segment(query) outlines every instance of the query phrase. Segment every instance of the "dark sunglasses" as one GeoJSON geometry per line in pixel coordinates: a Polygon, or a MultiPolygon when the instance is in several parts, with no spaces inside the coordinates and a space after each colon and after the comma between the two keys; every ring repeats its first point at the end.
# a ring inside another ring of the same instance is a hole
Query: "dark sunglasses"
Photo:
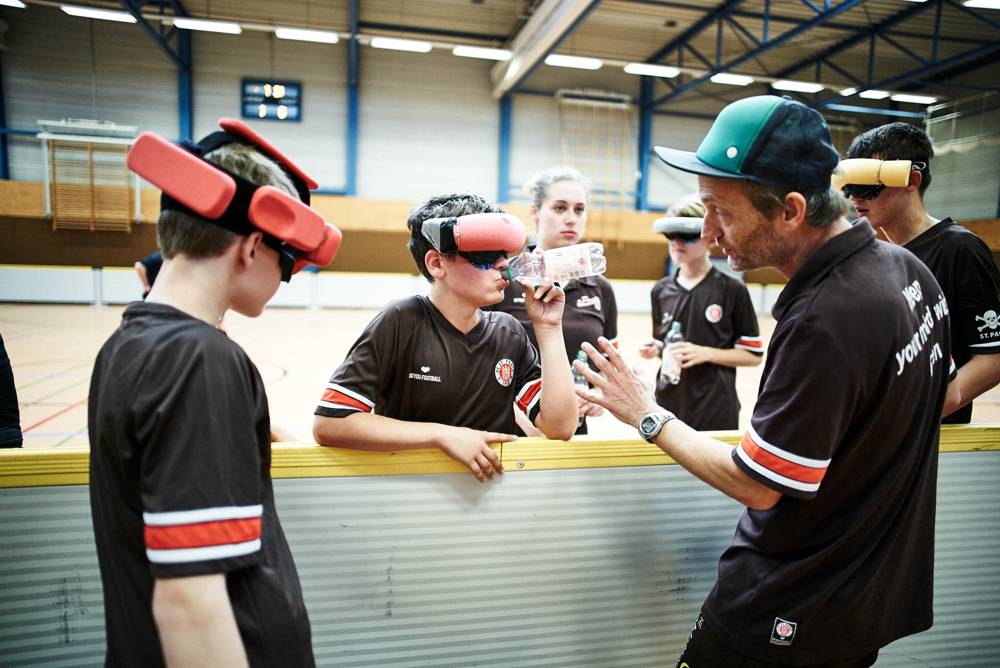
{"type": "Polygon", "coordinates": [[[885,190],[886,186],[881,184],[875,185],[860,185],[851,184],[843,186],[842,191],[843,195],[847,198],[851,198],[869,201],[876,199],[885,190]]]}
{"type": "Polygon", "coordinates": [[[670,241],[679,240],[686,244],[693,244],[701,238],[700,234],[671,233],[666,233],[665,236],[670,241]]]}
{"type": "Polygon", "coordinates": [[[297,250],[288,245],[283,243],[275,237],[268,235],[264,235],[264,244],[276,251],[278,254],[278,259],[282,282],[288,283],[291,279],[295,264],[298,258],[297,250]]]}
{"type": "Polygon", "coordinates": [[[507,251],[480,251],[476,252],[460,251],[457,254],[469,261],[472,265],[481,270],[489,270],[502,258],[507,258],[507,251]]]}

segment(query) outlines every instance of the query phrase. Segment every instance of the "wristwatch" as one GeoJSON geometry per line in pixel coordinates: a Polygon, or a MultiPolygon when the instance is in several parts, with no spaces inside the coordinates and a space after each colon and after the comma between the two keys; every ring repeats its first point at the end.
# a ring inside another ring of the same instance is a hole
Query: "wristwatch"
{"type": "Polygon", "coordinates": [[[653,443],[665,425],[670,421],[677,418],[673,413],[663,409],[659,409],[646,415],[639,421],[638,430],[641,437],[648,442],[653,443]]]}

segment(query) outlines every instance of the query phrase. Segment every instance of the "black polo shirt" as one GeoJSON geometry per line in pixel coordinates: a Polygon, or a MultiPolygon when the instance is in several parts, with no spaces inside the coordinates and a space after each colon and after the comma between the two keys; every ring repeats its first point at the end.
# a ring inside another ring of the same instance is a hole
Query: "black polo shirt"
{"type": "Polygon", "coordinates": [[[357,412],[371,412],[400,420],[429,422],[503,433],[514,433],[513,405],[515,401],[533,421],[538,415],[542,381],[539,358],[524,329],[512,316],[504,313],[480,312],[480,321],[467,335],[456,329],[425,296],[414,296],[388,304],[366,328],[332,376],[315,411],[316,415],[338,418],[357,412]]]}
{"type": "MultiPolygon", "coordinates": [[[[654,338],[664,342],[673,322],[680,322],[684,339],[698,345],[724,349],[739,348],[762,356],[764,348],[755,311],[747,289],[743,282],[712,267],[706,276],[689,291],[677,281],[678,272],[657,281],[651,292],[651,308],[654,338]]],[[[680,383],[672,385],[662,373],[658,374],[655,397],[658,404],[674,413],[693,429],[704,430],[737,429],[740,405],[736,390],[736,368],[706,363],[683,369],[680,383]]]]}
{"type": "MultiPolygon", "coordinates": [[[[1000,354],[1000,273],[987,246],[978,236],[946,217],[904,246],[929,266],[943,290],[949,307],[952,336],[952,355],[958,368],[964,366],[973,355],[1000,354]]],[[[973,406],[971,402],[957,411],[943,419],[942,423],[963,424],[971,422],[973,406]]]]}
{"type": "Polygon", "coordinates": [[[167,305],[139,302],[126,308],[121,325],[103,346],[96,360],[89,393],[90,480],[91,506],[104,594],[108,666],[162,666],[162,650],[152,614],[153,579],[224,573],[233,611],[251,666],[313,666],[310,628],[295,567],[275,510],[270,474],[270,428],[267,400],[259,372],[241,348],[220,331],[167,305]]]}
{"type": "Polygon", "coordinates": [[[940,290],[929,270],[908,251],[876,240],[868,222],[862,220],[818,249],[787,284],[773,309],[777,321],[750,428],[733,453],[734,462],[749,476],[785,495],[768,511],[747,510],[739,522],[733,542],[720,559],[718,581],[703,606],[705,619],[726,644],[757,659],[794,665],[863,656],[896,639],[931,627],[935,501],[940,411],[954,366],[949,359],[949,327],[940,290]]]}
{"type": "MultiPolygon", "coordinates": [[[[617,346],[617,305],[614,290],[610,283],[604,276],[597,275],[569,281],[562,287],[565,293],[566,301],[562,321],[562,327],[567,354],[570,364],[575,360],[583,342],[587,342],[599,349],[597,339],[602,335],[617,346]]],[[[525,309],[524,287],[519,283],[514,281],[505,291],[503,302],[485,308],[490,310],[508,313],[516,318],[526,330],[532,343],[537,349],[538,345],[531,320],[525,309]]],[[[585,418],[581,418],[576,434],[587,434],[587,427],[585,418]]]]}

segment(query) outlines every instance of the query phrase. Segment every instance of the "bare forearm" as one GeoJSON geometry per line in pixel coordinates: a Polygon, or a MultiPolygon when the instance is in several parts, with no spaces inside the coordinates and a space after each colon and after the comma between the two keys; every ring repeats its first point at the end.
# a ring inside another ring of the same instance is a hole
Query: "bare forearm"
{"type": "Polygon", "coordinates": [[[955,406],[956,410],[971,402],[977,397],[994,387],[1000,382],[1000,354],[996,355],[975,355],[964,365],[958,370],[956,381],[961,399],[959,404],[955,406]]]}
{"type": "Polygon", "coordinates": [[[782,497],[779,493],[752,479],[738,467],[732,458],[732,446],[699,433],[679,420],[672,420],[664,426],[655,443],[679,464],[701,480],[744,505],[752,508],[765,509],[772,507],[782,497]]]}
{"type": "Polygon", "coordinates": [[[223,574],[172,579],[157,579],[154,586],[153,599],[153,613],[164,654],[167,666],[225,666],[248,666],[248,661],[231,606],[223,574]]]}
{"type": "Polygon", "coordinates": [[[435,423],[403,421],[372,413],[363,413],[359,412],[342,418],[333,418],[318,416],[314,419],[313,434],[316,441],[322,445],[386,452],[410,449],[436,447],[440,446],[439,425],[435,423]]]}
{"type": "Polygon", "coordinates": [[[723,349],[715,348],[712,357],[712,363],[720,366],[735,367],[747,367],[756,366],[760,364],[762,357],[746,350],[733,348],[731,349],[723,349]]]}
{"type": "Polygon", "coordinates": [[[535,332],[538,342],[543,374],[542,394],[540,400],[540,411],[535,421],[536,426],[543,431],[548,438],[563,440],[571,438],[578,424],[578,407],[561,327],[542,328],[535,326],[535,332]]]}

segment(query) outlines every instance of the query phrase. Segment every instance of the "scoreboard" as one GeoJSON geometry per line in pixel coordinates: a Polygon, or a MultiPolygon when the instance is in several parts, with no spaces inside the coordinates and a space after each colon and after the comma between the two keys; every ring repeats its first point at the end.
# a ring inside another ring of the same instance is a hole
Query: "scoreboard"
{"type": "Polygon", "coordinates": [[[243,78],[241,82],[241,91],[242,101],[241,108],[243,118],[299,122],[301,118],[302,86],[301,82],[243,78]]]}

